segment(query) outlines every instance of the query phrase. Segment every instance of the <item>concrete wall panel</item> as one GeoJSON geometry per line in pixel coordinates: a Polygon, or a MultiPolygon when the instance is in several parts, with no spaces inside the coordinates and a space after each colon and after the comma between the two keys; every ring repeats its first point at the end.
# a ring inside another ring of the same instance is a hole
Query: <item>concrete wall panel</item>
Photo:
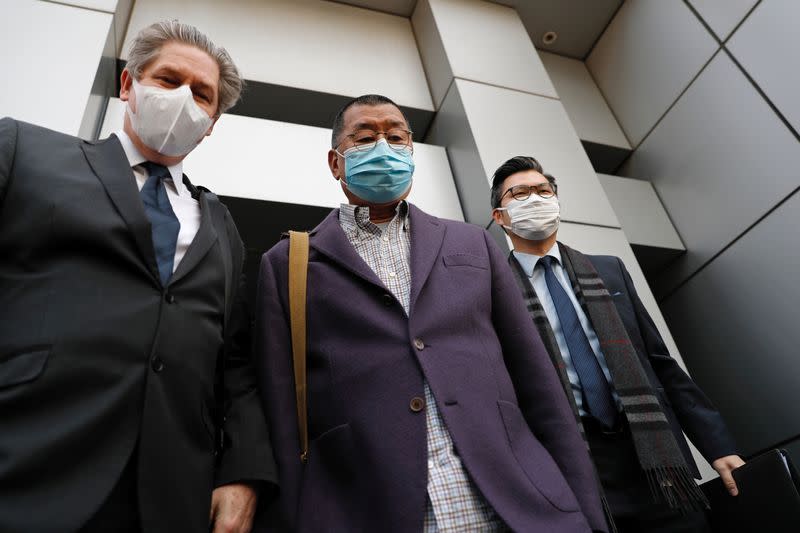
{"type": "Polygon", "coordinates": [[[622,175],[648,178],[653,184],[687,249],[687,254],[674,264],[657,282],[657,292],[663,295],[689,276],[737,237],[800,184],[800,145],[727,55],[720,53],[714,59],[650,136],[622,168],[622,175]]]}
{"type": "Polygon", "coordinates": [[[430,3],[425,0],[421,0],[417,4],[413,14],[411,20],[420,54],[423,63],[428,84],[434,105],[437,110],[441,107],[453,81],[453,73],[437,22],[433,14],[430,3]]]}
{"type": "Polygon", "coordinates": [[[797,274],[800,270],[800,247],[797,242],[796,229],[800,224],[800,193],[796,193],[789,199],[663,303],[662,307],[693,376],[722,411],[735,434],[744,453],[749,454],[800,433],[800,412],[797,408],[797,391],[800,387],[800,360],[797,347],[799,343],[796,304],[800,296],[797,274]]]}
{"type": "Polygon", "coordinates": [[[581,140],[630,150],[630,145],[588,70],[584,62],[577,60],[540,51],[539,55],[549,75],[577,133],[581,140]]]}
{"type": "Polygon", "coordinates": [[[107,12],[113,14],[117,9],[118,0],[57,0],[57,3],[94,10],[107,12]]]}
{"type": "Polygon", "coordinates": [[[0,6],[0,49],[5,51],[0,58],[0,69],[4,74],[4,80],[0,87],[0,116],[9,116],[69,134],[78,135],[96,75],[113,20],[112,14],[47,2],[24,0],[6,0],[0,6]]]}
{"type": "Polygon", "coordinates": [[[621,224],[626,237],[631,244],[635,244],[681,250],[684,246],[651,183],[644,180],[626,178],[602,174],[598,174],[598,178],[609,199],[621,224]]]}
{"type": "Polygon", "coordinates": [[[752,8],[760,0],[689,0],[689,3],[697,10],[699,14],[719,38],[723,41],[728,38],[733,30],[744,18],[752,8]]]}
{"type": "MultiPolygon", "coordinates": [[[[414,19],[417,26],[424,15],[433,17],[453,76],[475,81],[556,98],[555,90],[516,11],[512,8],[477,0],[419,0],[414,19]]],[[[434,97],[437,103],[443,99],[449,82],[428,69],[434,97]]],[[[427,44],[419,48],[423,56],[437,51],[429,51],[427,44]]]]}
{"type": "Polygon", "coordinates": [[[731,38],[726,46],[794,128],[796,132],[800,132],[800,71],[797,67],[797,59],[800,55],[800,35],[796,29],[800,20],[800,2],[792,0],[763,0],[731,38]]]}
{"type": "Polygon", "coordinates": [[[487,224],[490,219],[491,207],[485,169],[480,159],[475,141],[458,88],[454,84],[443,101],[430,130],[426,141],[438,145],[445,146],[465,219],[469,222],[481,225],[487,224]]]}
{"type": "Polygon", "coordinates": [[[618,120],[632,146],[636,147],[716,51],[717,44],[701,23],[686,5],[681,1],[629,0],[623,4],[589,56],[586,64],[618,120]]]}
{"type": "MultiPolygon", "coordinates": [[[[409,19],[402,17],[322,0],[230,0],[223,2],[212,0],[136,0],[131,17],[126,42],[148,24],[158,20],[175,18],[197,26],[219,44],[226,47],[247,79],[291,87],[347,96],[355,96],[372,93],[384,94],[404,106],[433,110],[433,105],[409,19]]],[[[127,60],[128,46],[127,42],[121,57],[127,60]]]]}

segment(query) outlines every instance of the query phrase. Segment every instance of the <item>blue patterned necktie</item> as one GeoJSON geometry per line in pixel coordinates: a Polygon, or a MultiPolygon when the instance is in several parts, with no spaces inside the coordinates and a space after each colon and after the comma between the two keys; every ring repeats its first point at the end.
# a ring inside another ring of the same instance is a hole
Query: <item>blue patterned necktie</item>
{"type": "Polygon", "coordinates": [[[562,332],[565,338],[573,366],[580,380],[584,396],[584,404],[590,414],[604,426],[612,429],[616,424],[617,412],[611,390],[597,358],[582,327],[577,313],[567,293],[554,274],[552,264],[558,260],[551,256],[545,256],[538,261],[544,266],[546,284],[560,320],[562,332]]]}
{"type": "Polygon", "coordinates": [[[180,224],[171,206],[163,179],[171,177],[167,168],[162,165],[147,161],[141,165],[148,171],[148,178],[140,192],[146,215],[151,224],[153,244],[162,285],[166,286],[172,274],[180,224]]]}

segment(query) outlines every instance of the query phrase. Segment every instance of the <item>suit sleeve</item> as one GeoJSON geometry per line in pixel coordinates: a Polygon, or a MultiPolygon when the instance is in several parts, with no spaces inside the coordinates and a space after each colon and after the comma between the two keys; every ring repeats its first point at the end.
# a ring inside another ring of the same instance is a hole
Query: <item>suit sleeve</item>
{"type": "Polygon", "coordinates": [[[724,456],[738,453],[734,440],[720,414],[711,401],[670,355],[666,346],[651,317],[640,300],[630,276],[622,261],[617,258],[629,296],[634,306],[637,320],[645,345],[650,363],[664,389],[680,425],[704,457],[710,462],[724,456]]]}
{"type": "Polygon", "coordinates": [[[11,118],[5,117],[0,120],[0,210],[2,207],[11,178],[11,174],[16,150],[17,132],[17,123],[11,118]]]}
{"type": "Polygon", "coordinates": [[[280,477],[280,494],[278,500],[268,514],[269,530],[292,531],[296,529],[296,511],[298,504],[303,466],[301,462],[291,345],[291,337],[288,310],[288,240],[283,240],[262,257],[259,277],[256,310],[255,341],[259,387],[263,404],[271,430],[271,438],[280,477]]]}
{"type": "Polygon", "coordinates": [[[508,263],[488,232],[484,232],[490,258],[492,273],[492,319],[503,350],[506,365],[514,386],[520,408],[531,430],[552,456],[577,498],[583,513],[594,531],[608,531],[601,503],[598,483],[588,452],[587,446],[580,435],[576,421],[552,363],[528,313],[508,263]]]}
{"type": "MultiPolygon", "coordinates": [[[[216,474],[216,486],[237,482],[266,482],[271,485],[277,484],[277,476],[265,418],[258,394],[250,332],[251,326],[245,299],[245,276],[240,272],[237,277],[240,281],[227,326],[224,354],[225,359],[224,394],[226,400],[223,428],[227,439],[216,474]]],[[[228,230],[232,246],[243,246],[239,236],[228,215],[228,230]]],[[[261,489],[269,489],[262,484],[261,489]]]]}

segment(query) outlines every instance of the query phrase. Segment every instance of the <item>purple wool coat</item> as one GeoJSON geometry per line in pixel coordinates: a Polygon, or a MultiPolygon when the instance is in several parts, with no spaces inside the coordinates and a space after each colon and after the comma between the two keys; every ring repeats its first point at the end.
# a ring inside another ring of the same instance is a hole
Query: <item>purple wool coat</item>
{"type": "Polygon", "coordinates": [[[344,531],[421,532],[426,505],[427,463],[423,382],[427,380],[459,455],[474,484],[506,524],[515,531],[583,532],[607,529],[589,456],[549,357],[526,310],[509,265],[489,234],[478,226],[432,217],[412,205],[410,211],[412,289],[410,296],[410,317],[358,254],[340,228],[336,209],[310,235],[307,308],[308,423],[310,443],[308,463],[301,464],[288,311],[288,239],[281,241],[262,257],[257,301],[256,344],[259,383],[279,472],[280,496],[272,510],[270,529],[294,531],[344,531]]]}

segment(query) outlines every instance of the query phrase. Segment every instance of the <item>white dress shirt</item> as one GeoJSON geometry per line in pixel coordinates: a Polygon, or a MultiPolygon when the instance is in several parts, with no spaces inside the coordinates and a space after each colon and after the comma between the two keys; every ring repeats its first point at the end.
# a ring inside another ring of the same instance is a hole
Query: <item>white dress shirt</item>
{"type": "MultiPolygon", "coordinates": [[[[201,213],[199,202],[193,198],[190,192],[183,182],[182,161],[174,165],[167,167],[172,179],[164,179],[167,195],[174,212],[180,224],[173,267],[173,272],[177,269],[179,264],[196,235],[200,225],[201,213]]],[[[139,151],[125,132],[121,130],[114,133],[120,142],[135,176],[140,192],[148,177],[148,173],[141,165],[148,160],[139,151]]]]}
{"type": "MultiPolygon", "coordinates": [[[[563,359],[576,403],[581,416],[586,416],[587,412],[583,406],[582,388],[579,377],[574,367],[556,308],[548,289],[544,273],[544,267],[538,264],[542,256],[515,251],[514,255],[528,277],[535,292],[539,299],[555,337],[563,359]]],[[[557,242],[546,254],[557,259],[552,265],[554,275],[567,294],[577,314],[583,330],[606,378],[611,385],[613,397],[618,409],[621,405],[617,394],[613,388],[613,383],[607,363],[600,347],[599,340],[591,323],[577,300],[570,281],[562,265],[562,259],[557,242]]]]}

